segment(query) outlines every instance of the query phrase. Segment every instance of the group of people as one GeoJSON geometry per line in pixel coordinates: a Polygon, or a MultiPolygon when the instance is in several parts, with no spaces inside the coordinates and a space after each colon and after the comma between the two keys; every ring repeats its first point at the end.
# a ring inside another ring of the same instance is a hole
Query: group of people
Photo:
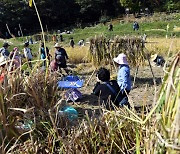
{"type": "MultiPolygon", "coordinates": [[[[9,44],[5,42],[2,48],[0,48],[0,67],[3,67],[8,64],[9,65],[12,61],[12,69],[17,69],[22,63],[22,59],[25,58],[30,68],[32,69],[32,65],[33,55],[31,50],[29,47],[29,42],[25,42],[24,44],[23,53],[21,54],[18,47],[14,47],[12,51],[10,53],[8,49],[10,45],[9,44]]],[[[42,66],[46,67],[47,63],[51,65],[50,66],[51,71],[57,71],[58,69],[65,68],[67,67],[66,62],[68,58],[68,56],[64,48],[58,43],[55,44],[55,53],[54,60],[51,61],[51,53],[50,55],[49,50],[46,46],[46,49],[43,42],[41,43],[41,47],[39,48],[40,58],[42,61],[42,66]]]]}
{"type": "MultiPolygon", "coordinates": [[[[70,37],[70,42],[69,43],[70,47],[74,48],[75,44],[73,37],[71,39],[70,37]]],[[[84,39],[82,39],[78,41],[78,46],[84,46],[85,44],[84,39]]]]}
{"type": "MultiPolygon", "coordinates": [[[[130,107],[128,100],[127,94],[130,92],[131,88],[130,68],[129,67],[126,56],[126,55],[122,53],[112,60],[118,65],[119,69],[117,76],[117,80],[110,80],[110,71],[105,68],[100,68],[97,73],[96,78],[97,76],[97,82],[93,90],[93,94],[99,96],[105,105],[105,106],[108,110],[113,108],[113,104],[118,107],[126,105],[130,107]]],[[[68,73],[66,69],[67,67],[67,62],[68,56],[66,50],[58,43],[57,42],[54,46],[55,50],[54,60],[50,61],[50,56],[51,57],[52,57],[49,53],[49,49],[44,47],[44,43],[41,43],[41,46],[39,50],[41,59],[43,60],[43,66],[46,66],[47,59],[49,63],[50,62],[50,66],[51,71],[56,71],[61,70],[62,67],[67,73],[68,73]]],[[[24,45],[23,53],[24,51],[23,57],[20,53],[18,47],[14,47],[13,51],[9,52],[8,50],[9,44],[5,42],[3,46],[0,50],[1,56],[0,58],[6,60],[6,61],[7,62],[3,63],[2,59],[0,62],[0,66],[6,65],[8,60],[9,60],[13,61],[13,65],[16,69],[20,66],[22,59],[22,58],[26,58],[28,62],[30,68],[32,68],[32,63],[31,63],[33,56],[28,42],[27,41],[24,45]]]]}
{"type": "Polygon", "coordinates": [[[10,45],[6,42],[4,43],[2,48],[0,48],[0,66],[2,67],[11,62],[12,64],[12,66],[10,70],[16,69],[17,68],[21,65],[22,59],[22,58],[26,58],[30,67],[32,68],[32,66],[31,62],[33,57],[32,54],[31,49],[27,46],[29,46],[29,44],[27,41],[24,45],[23,53],[25,54],[21,55],[18,47],[14,47],[12,51],[10,53],[8,49],[10,45]]]}
{"type": "Polygon", "coordinates": [[[117,80],[110,80],[110,71],[105,68],[100,68],[97,73],[96,78],[97,76],[97,82],[93,90],[93,94],[97,95],[103,102],[103,103],[107,110],[108,109],[112,109],[116,106],[117,107],[122,107],[126,104],[129,109],[130,107],[130,105],[128,99],[128,95],[131,89],[131,85],[130,68],[127,61],[126,55],[124,53],[120,53],[117,57],[113,59],[116,64],[117,64],[119,69],[118,68],[117,80]]]}

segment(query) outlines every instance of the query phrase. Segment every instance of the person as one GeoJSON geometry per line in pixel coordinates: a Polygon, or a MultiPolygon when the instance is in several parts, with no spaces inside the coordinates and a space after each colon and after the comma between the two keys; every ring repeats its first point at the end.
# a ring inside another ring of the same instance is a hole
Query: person
{"type": "Polygon", "coordinates": [[[58,70],[58,64],[55,59],[53,60],[52,60],[50,64],[50,68],[51,72],[54,72],[58,70]]]}
{"type": "Polygon", "coordinates": [[[8,47],[10,46],[6,41],[3,45],[3,46],[0,50],[1,56],[3,56],[6,60],[8,58],[10,53],[9,54],[8,47]]]}
{"type": "Polygon", "coordinates": [[[113,31],[113,25],[111,24],[108,25],[108,30],[111,31],[113,31]]]}
{"type": "Polygon", "coordinates": [[[31,36],[29,42],[31,44],[33,44],[33,40],[31,36]]]}
{"type": "Polygon", "coordinates": [[[84,46],[84,39],[80,39],[82,40],[79,40],[78,45],[80,46],[84,46]]]}
{"type": "Polygon", "coordinates": [[[41,46],[39,50],[41,60],[44,60],[43,65],[44,66],[46,66],[46,60],[45,62],[46,56],[47,53],[47,55],[48,63],[50,60],[51,55],[49,54],[49,50],[46,46],[46,52],[45,51],[44,43],[42,41],[41,46]]]}
{"type": "Polygon", "coordinates": [[[12,51],[10,53],[9,58],[13,60],[13,65],[15,65],[15,69],[16,68],[20,67],[21,61],[21,55],[20,55],[18,47],[14,47],[12,51]]]}
{"type": "Polygon", "coordinates": [[[134,32],[135,30],[139,30],[139,25],[137,21],[136,20],[133,24],[133,28],[134,32]]]}
{"type": "Polygon", "coordinates": [[[128,64],[126,55],[123,53],[119,54],[118,56],[113,59],[117,64],[119,67],[118,73],[117,76],[117,82],[120,88],[120,93],[119,93],[122,103],[123,104],[127,104],[129,106],[127,94],[129,94],[129,93],[131,89],[131,81],[130,72],[130,68],[128,64]]]}
{"type": "Polygon", "coordinates": [[[69,44],[73,49],[75,44],[75,43],[73,39],[74,38],[71,38],[69,44]]]}
{"type": "Polygon", "coordinates": [[[119,107],[119,93],[120,89],[116,80],[110,80],[110,71],[105,68],[100,68],[97,73],[96,78],[97,76],[97,82],[93,90],[93,94],[100,97],[100,100],[102,100],[107,110],[108,109],[113,109],[113,104],[112,104],[113,102],[115,106],[119,107]]]}
{"type": "Polygon", "coordinates": [[[68,56],[65,49],[63,48],[62,47],[59,43],[56,43],[54,47],[55,47],[56,51],[55,52],[55,60],[58,65],[59,70],[60,69],[63,68],[67,68],[66,62],[68,58],[68,56]]]}
{"type": "Polygon", "coordinates": [[[164,58],[161,56],[157,54],[155,54],[151,56],[151,58],[152,62],[153,62],[158,66],[159,66],[163,67],[165,62],[164,58]]]}
{"type": "Polygon", "coordinates": [[[63,37],[61,33],[60,36],[60,42],[63,42],[63,37]]]}
{"type": "Polygon", "coordinates": [[[52,37],[52,41],[55,43],[57,40],[56,35],[53,35],[52,37]]]}
{"type": "Polygon", "coordinates": [[[24,45],[24,50],[23,48],[25,58],[28,60],[28,63],[31,69],[32,69],[32,65],[31,60],[32,62],[32,56],[31,49],[29,47],[29,42],[26,42],[24,45]]]}

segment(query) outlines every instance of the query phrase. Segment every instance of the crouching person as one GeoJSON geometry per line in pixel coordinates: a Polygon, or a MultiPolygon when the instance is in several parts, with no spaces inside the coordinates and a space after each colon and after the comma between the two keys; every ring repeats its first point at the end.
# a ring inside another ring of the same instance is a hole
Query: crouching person
{"type": "Polygon", "coordinates": [[[116,80],[110,80],[110,74],[109,70],[108,70],[104,68],[100,68],[97,73],[97,82],[93,90],[93,94],[94,94],[99,97],[100,97],[100,101],[101,99],[104,105],[105,105],[106,109],[114,109],[114,108],[113,104],[118,107],[119,107],[120,101],[124,98],[121,98],[119,97],[120,89],[116,80]]]}

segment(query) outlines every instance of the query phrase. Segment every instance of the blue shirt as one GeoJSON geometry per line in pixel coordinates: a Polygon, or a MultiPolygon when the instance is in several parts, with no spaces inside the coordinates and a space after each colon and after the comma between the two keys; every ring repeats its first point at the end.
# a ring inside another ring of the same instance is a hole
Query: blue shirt
{"type": "Polygon", "coordinates": [[[129,91],[131,90],[131,80],[130,73],[130,69],[128,65],[123,65],[125,64],[121,65],[120,64],[117,77],[117,81],[121,91],[125,91],[123,90],[125,89],[129,91]]]}

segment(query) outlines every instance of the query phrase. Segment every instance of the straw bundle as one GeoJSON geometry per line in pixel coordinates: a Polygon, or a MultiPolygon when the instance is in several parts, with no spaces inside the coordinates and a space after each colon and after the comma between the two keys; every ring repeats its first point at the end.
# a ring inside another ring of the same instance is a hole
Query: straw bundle
{"type": "Polygon", "coordinates": [[[92,58],[92,61],[94,65],[98,65],[105,61],[106,62],[112,61],[112,58],[116,57],[117,55],[121,53],[125,53],[127,55],[128,61],[131,66],[136,66],[143,65],[146,58],[146,54],[143,49],[144,48],[144,44],[142,39],[141,38],[133,37],[121,37],[117,36],[112,40],[110,40],[103,36],[99,36],[99,37],[96,36],[95,38],[91,38],[90,41],[90,54],[92,58]]]}

